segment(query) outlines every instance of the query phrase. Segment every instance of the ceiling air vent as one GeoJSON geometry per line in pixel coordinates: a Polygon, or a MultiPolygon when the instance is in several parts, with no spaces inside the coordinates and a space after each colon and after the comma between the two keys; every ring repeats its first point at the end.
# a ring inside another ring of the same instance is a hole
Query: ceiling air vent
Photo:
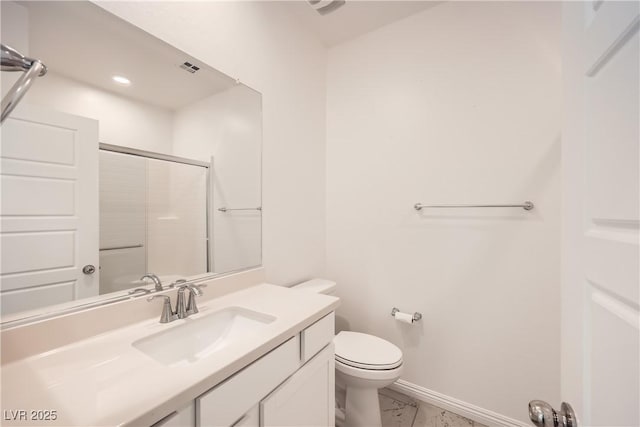
{"type": "Polygon", "coordinates": [[[345,0],[306,0],[311,6],[313,8],[321,15],[325,15],[330,13],[334,11],[345,4],[345,0]]]}
{"type": "Polygon", "coordinates": [[[180,65],[180,68],[189,72],[193,74],[194,73],[200,69],[201,68],[187,61],[184,62],[184,63],[180,65]]]}

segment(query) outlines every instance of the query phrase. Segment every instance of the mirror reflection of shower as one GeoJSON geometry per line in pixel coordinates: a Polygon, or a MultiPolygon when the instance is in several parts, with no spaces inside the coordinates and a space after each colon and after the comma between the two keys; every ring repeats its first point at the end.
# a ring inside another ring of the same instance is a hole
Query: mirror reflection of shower
{"type": "Polygon", "coordinates": [[[202,274],[212,270],[210,266],[208,220],[209,193],[208,189],[209,163],[135,150],[135,154],[124,152],[122,148],[101,144],[99,173],[100,209],[100,295],[143,285],[139,278],[150,270],[161,277],[163,283],[170,283],[180,278],[202,274]]]}

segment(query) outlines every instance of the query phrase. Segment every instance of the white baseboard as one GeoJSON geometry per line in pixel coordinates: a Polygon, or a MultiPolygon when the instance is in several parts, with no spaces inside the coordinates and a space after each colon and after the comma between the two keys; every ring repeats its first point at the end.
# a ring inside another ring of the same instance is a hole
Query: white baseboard
{"type": "Polygon", "coordinates": [[[441,408],[491,427],[530,427],[530,425],[494,412],[462,401],[408,382],[400,379],[390,386],[390,388],[414,398],[441,408]]]}

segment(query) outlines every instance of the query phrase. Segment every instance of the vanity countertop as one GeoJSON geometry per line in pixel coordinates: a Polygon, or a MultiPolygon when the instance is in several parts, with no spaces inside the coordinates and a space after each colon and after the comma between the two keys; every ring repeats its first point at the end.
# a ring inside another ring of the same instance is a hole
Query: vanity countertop
{"type": "Polygon", "coordinates": [[[34,425],[94,426],[149,425],[198,396],[279,345],[336,308],[340,299],[331,296],[302,292],[274,285],[262,284],[202,302],[199,308],[201,312],[188,318],[163,325],[158,322],[162,304],[157,301],[158,316],[39,354],[2,365],[2,424],[23,426],[34,425]],[[188,365],[169,367],[158,362],[132,346],[134,341],[169,328],[174,328],[227,307],[238,307],[274,316],[274,321],[264,326],[259,333],[188,365]],[[56,411],[56,419],[48,421],[30,419],[30,410],[56,411]],[[27,411],[25,420],[8,421],[22,410],[27,411]]]}

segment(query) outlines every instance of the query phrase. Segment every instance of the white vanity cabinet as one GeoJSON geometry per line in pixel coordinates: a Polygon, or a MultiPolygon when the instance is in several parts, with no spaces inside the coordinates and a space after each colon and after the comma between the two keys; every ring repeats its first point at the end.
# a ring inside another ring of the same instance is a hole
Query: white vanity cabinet
{"type": "Polygon", "coordinates": [[[299,368],[299,336],[295,336],[286,342],[232,376],[222,383],[216,386],[196,399],[196,427],[222,426],[232,426],[242,420],[245,414],[265,396],[299,368]]]}
{"type": "Polygon", "coordinates": [[[261,427],[306,426],[333,426],[335,419],[335,409],[334,396],[335,392],[334,367],[334,344],[329,344],[323,350],[289,378],[260,403],[261,427]]]}
{"type": "Polygon", "coordinates": [[[195,427],[227,426],[240,427],[285,426],[334,426],[334,351],[332,341],[334,334],[334,314],[330,313],[273,350],[195,399],[195,427]]]}

